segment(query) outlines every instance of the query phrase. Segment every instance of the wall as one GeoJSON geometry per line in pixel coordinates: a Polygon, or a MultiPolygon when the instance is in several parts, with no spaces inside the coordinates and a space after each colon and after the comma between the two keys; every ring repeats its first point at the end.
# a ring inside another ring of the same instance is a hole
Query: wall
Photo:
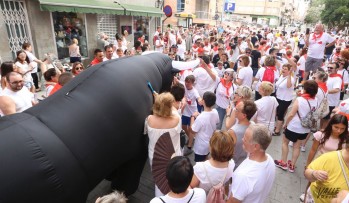
{"type": "Polygon", "coordinates": [[[0,54],[1,60],[2,62],[7,61],[12,61],[13,59],[8,43],[9,43],[8,35],[7,34],[7,30],[4,21],[3,15],[1,13],[0,15],[0,44],[3,46],[0,46],[0,54]]]}
{"type": "Polygon", "coordinates": [[[87,39],[87,47],[89,51],[88,54],[89,57],[84,61],[84,66],[88,65],[94,58],[94,54],[93,53],[94,51],[97,47],[97,15],[95,14],[85,14],[86,16],[86,21],[87,39]]]}
{"type": "Polygon", "coordinates": [[[46,53],[52,53],[57,55],[57,51],[56,46],[54,40],[53,31],[50,12],[46,11],[41,11],[40,6],[38,1],[27,1],[27,8],[29,23],[30,25],[33,44],[33,49],[34,47],[35,54],[38,59],[43,59],[46,53]]]}

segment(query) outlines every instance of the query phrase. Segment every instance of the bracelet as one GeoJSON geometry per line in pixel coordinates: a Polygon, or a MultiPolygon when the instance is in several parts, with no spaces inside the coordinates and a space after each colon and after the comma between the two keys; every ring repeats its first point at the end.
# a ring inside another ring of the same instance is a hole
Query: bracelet
{"type": "Polygon", "coordinates": [[[317,179],[314,175],[315,170],[313,170],[311,174],[312,178],[313,177],[316,181],[317,179]]]}

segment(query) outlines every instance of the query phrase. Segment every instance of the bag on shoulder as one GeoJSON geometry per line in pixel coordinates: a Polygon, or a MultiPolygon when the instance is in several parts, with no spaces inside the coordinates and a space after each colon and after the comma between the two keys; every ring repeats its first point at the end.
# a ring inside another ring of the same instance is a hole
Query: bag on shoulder
{"type": "MultiPolygon", "coordinates": [[[[224,181],[229,170],[229,166],[227,169],[227,171],[222,180],[222,181],[217,184],[218,185],[213,185],[209,191],[206,198],[206,203],[226,203],[227,199],[228,199],[229,185],[229,183],[232,181],[227,181],[224,185],[224,181]]],[[[209,181],[212,184],[211,180],[209,178],[208,174],[207,174],[205,166],[204,167],[205,171],[209,181]]]]}
{"type": "Polygon", "coordinates": [[[320,118],[324,118],[325,117],[329,114],[330,110],[329,111],[329,106],[327,98],[327,96],[324,91],[320,88],[324,95],[324,97],[321,102],[318,109],[319,114],[320,118]]]}
{"type": "Polygon", "coordinates": [[[262,81],[267,81],[272,83],[273,85],[275,77],[274,74],[274,70],[270,67],[265,67],[265,69],[262,79],[262,81]]]}
{"type": "Polygon", "coordinates": [[[319,108],[312,110],[312,108],[308,100],[306,100],[309,106],[310,110],[306,115],[306,116],[302,118],[297,110],[297,114],[301,122],[302,127],[310,129],[313,133],[318,131],[317,123],[321,118],[319,114],[319,108]]]}

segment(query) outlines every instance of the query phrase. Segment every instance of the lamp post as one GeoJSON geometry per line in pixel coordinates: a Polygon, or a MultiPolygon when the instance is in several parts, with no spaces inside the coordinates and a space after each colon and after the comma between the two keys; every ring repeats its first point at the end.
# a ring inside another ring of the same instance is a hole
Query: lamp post
{"type": "Polygon", "coordinates": [[[158,8],[163,9],[164,4],[164,0],[156,0],[155,3],[155,7],[158,8]]]}

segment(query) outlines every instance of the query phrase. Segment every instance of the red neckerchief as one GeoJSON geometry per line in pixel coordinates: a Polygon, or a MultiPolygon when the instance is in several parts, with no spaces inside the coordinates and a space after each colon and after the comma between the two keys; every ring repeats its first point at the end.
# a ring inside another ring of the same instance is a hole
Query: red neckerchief
{"type": "Polygon", "coordinates": [[[313,36],[312,40],[318,41],[316,40],[319,39],[322,37],[323,33],[324,32],[320,32],[320,34],[318,34],[318,36],[314,33],[313,32],[313,36]]]}
{"type": "Polygon", "coordinates": [[[319,88],[321,88],[326,94],[328,89],[327,88],[327,84],[324,82],[318,82],[318,84],[319,88]]]}
{"type": "Polygon", "coordinates": [[[339,53],[335,52],[335,56],[339,57],[338,56],[340,55],[340,51],[339,53]]]}
{"type": "Polygon", "coordinates": [[[232,85],[232,81],[226,83],[226,79],[225,81],[222,77],[220,80],[222,85],[226,88],[226,93],[228,98],[230,94],[229,95],[229,90],[232,85]]]}
{"type": "Polygon", "coordinates": [[[337,77],[341,78],[342,84],[341,85],[341,89],[345,88],[344,87],[344,83],[342,77],[342,75],[335,73],[331,73],[333,74],[329,74],[329,77],[337,77]]]}
{"type": "Polygon", "coordinates": [[[311,97],[310,94],[305,93],[300,96],[307,100],[312,99],[316,98],[314,97],[316,96],[311,97]]]}
{"type": "Polygon", "coordinates": [[[197,47],[196,43],[195,45],[194,43],[193,48],[196,49],[197,47]]]}

